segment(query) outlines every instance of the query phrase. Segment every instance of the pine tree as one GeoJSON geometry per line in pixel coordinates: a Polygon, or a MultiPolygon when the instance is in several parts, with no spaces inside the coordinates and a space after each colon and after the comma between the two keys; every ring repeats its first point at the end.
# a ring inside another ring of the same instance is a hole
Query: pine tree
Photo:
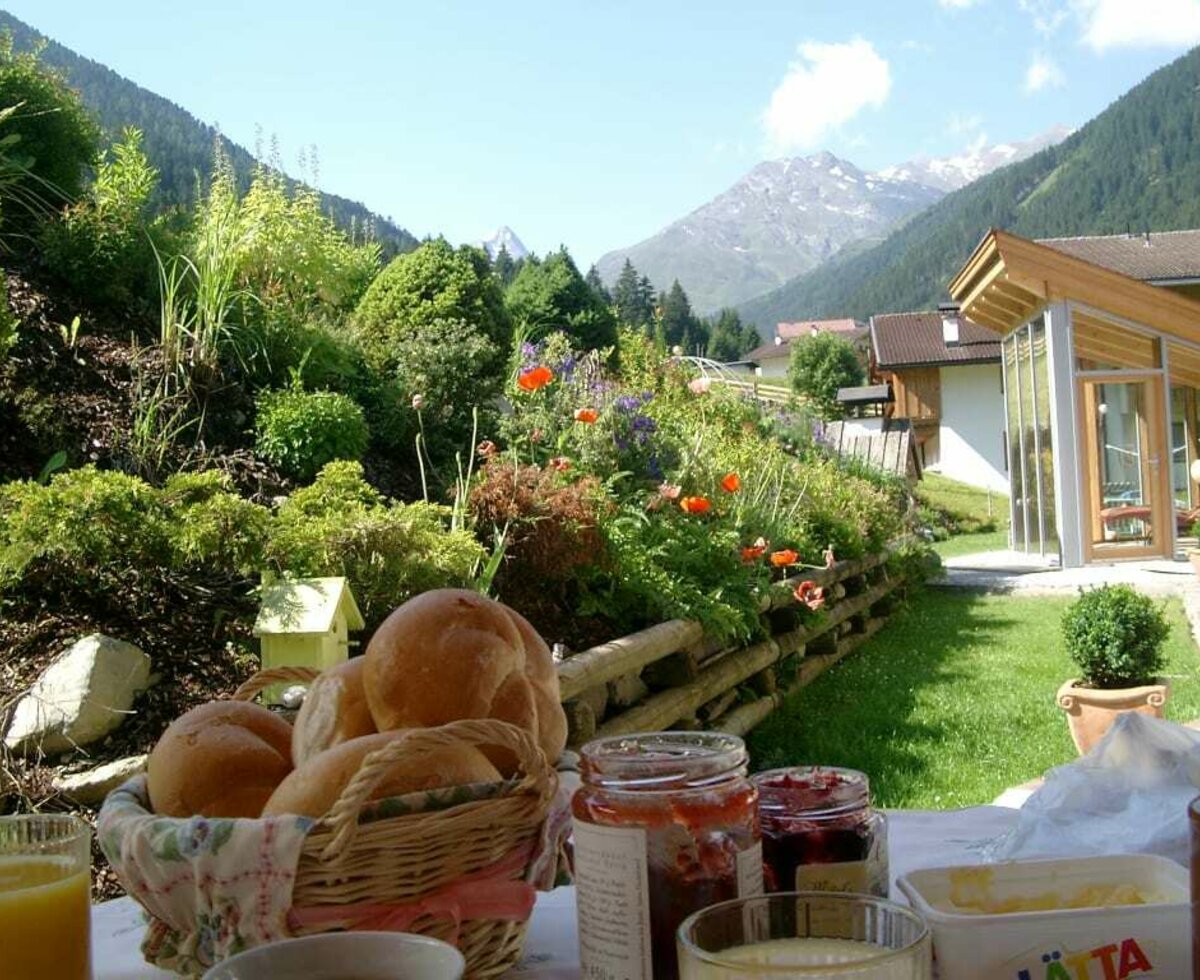
{"type": "Polygon", "coordinates": [[[596,265],[592,264],[585,277],[585,281],[597,296],[606,306],[613,306],[613,297],[603,281],[596,265]]]}
{"type": "Polygon", "coordinates": [[[721,310],[715,320],[711,322],[707,355],[712,359],[725,362],[737,360],[749,348],[743,347],[743,329],[739,315],[734,309],[726,308],[721,310]]]}
{"type": "Polygon", "coordinates": [[[503,288],[507,289],[515,278],[517,273],[516,264],[503,242],[493,261],[493,271],[503,288]]]}
{"type": "Polygon", "coordinates": [[[653,291],[646,277],[639,277],[637,271],[627,257],[613,289],[611,301],[621,322],[628,325],[648,329],[653,319],[653,291]]]}
{"type": "MultiPolygon", "coordinates": [[[[662,321],[668,347],[683,346],[686,340],[695,338],[700,332],[699,323],[693,312],[687,295],[678,280],[675,279],[669,292],[660,295],[660,305],[662,312],[662,321]]],[[[685,353],[695,353],[685,348],[685,353]]]]}
{"type": "Polygon", "coordinates": [[[505,294],[506,307],[514,321],[547,330],[562,330],[584,349],[593,349],[615,346],[617,341],[617,323],[612,311],[587,283],[576,267],[568,251],[564,247],[540,261],[530,258],[505,294]]]}

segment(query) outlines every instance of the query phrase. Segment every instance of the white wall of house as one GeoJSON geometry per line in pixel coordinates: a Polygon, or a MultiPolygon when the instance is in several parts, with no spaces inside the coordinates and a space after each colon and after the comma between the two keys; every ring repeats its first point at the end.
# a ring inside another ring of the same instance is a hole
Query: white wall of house
{"type": "Polygon", "coordinates": [[[929,462],[928,469],[968,484],[1007,493],[1009,488],[1003,451],[1004,405],[1000,364],[970,364],[940,368],[941,416],[936,462],[929,462]]]}
{"type": "Polygon", "coordinates": [[[789,364],[789,352],[785,349],[779,356],[761,357],[758,362],[758,366],[756,370],[756,375],[765,378],[786,378],[789,364]]]}

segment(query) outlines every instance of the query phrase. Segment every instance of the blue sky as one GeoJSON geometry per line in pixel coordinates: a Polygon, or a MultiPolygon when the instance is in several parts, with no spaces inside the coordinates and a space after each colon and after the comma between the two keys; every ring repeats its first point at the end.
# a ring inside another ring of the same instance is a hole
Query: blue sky
{"type": "Polygon", "coordinates": [[[1029,137],[1057,123],[1079,126],[1148,74],[1200,41],[1200,0],[846,0],[811,2],[512,2],[506,3],[261,0],[176,4],[138,0],[7,0],[6,9],[49,36],[166,97],[250,148],[259,130],[278,138],[285,165],[293,171],[302,147],[317,146],[322,188],[360,200],[421,236],[442,233],[455,242],[477,239],[508,223],[531,249],[542,252],[566,243],[583,267],[607,250],[637,242],[725,189],[760,160],[827,149],[871,170],[923,155],[950,155],[983,138],[995,142],[1029,137]]]}

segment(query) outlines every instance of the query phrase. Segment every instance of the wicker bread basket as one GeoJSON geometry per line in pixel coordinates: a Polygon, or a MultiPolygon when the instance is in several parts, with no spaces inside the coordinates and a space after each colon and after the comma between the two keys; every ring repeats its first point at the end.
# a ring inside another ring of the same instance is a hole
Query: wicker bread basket
{"type": "MultiPolygon", "coordinates": [[[[330,811],[311,828],[304,841],[292,889],[290,931],[297,936],[356,927],[364,907],[378,910],[399,907],[409,910],[403,930],[447,940],[459,948],[467,962],[467,977],[490,978],[504,973],[520,959],[527,921],[508,918],[469,918],[446,915],[435,899],[457,883],[490,880],[524,881],[526,866],[513,864],[513,855],[535,854],[558,786],[557,775],[532,737],[522,729],[496,720],[463,720],[436,728],[416,729],[367,756],[330,811]],[[432,748],[453,741],[503,748],[517,756],[519,772],[495,795],[435,810],[394,816],[369,798],[394,757],[413,748],[432,748]]],[[[310,682],[318,672],[302,668],[280,668],[258,673],[234,692],[234,699],[251,700],[262,690],[281,681],[310,682]]]]}

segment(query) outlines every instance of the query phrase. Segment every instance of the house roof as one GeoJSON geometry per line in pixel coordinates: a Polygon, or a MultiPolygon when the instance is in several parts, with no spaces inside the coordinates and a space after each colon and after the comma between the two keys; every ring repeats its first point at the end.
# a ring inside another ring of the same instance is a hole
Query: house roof
{"type": "Polygon", "coordinates": [[[892,402],[893,398],[890,384],[883,383],[875,385],[848,387],[839,388],[836,396],[837,401],[844,404],[871,404],[892,402]]]}
{"type": "MultiPolygon", "coordinates": [[[[801,340],[812,334],[804,333],[792,338],[763,344],[743,356],[742,360],[757,364],[764,360],[775,358],[790,358],[792,343],[796,340],[801,340]]],[[[855,324],[854,330],[838,331],[833,331],[853,343],[868,334],[868,328],[860,324],[855,324]]],[[[844,321],[852,324],[856,321],[844,321]]]]}
{"type": "Polygon", "coordinates": [[[998,362],[1001,357],[1001,344],[995,332],[965,318],[960,318],[960,344],[948,347],[944,340],[941,313],[934,311],[920,312],[876,315],[871,318],[871,334],[876,366],[883,369],[906,367],[998,362]]]}
{"type": "Polygon", "coordinates": [[[1166,283],[1174,281],[1200,279],[1200,229],[1130,235],[1038,239],[1038,243],[1079,259],[1145,282],[1166,283]]]}
{"type": "Polygon", "coordinates": [[[1200,343],[1200,303],[1179,293],[1076,257],[1058,249],[997,229],[990,229],[949,285],[950,293],[967,317],[1004,335],[1027,322],[1050,303],[1072,300],[1194,343],[1200,343]]]}
{"type": "Polygon", "coordinates": [[[776,336],[786,340],[809,335],[820,332],[851,333],[864,329],[864,325],[851,318],[841,318],[824,320],[788,322],[778,322],[776,328],[776,336]]]}
{"type": "Polygon", "coordinates": [[[287,579],[264,585],[260,609],[253,628],[254,635],[275,634],[323,634],[332,630],[336,613],[341,607],[350,629],[362,629],[365,624],[344,576],[327,578],[287,579]]]}

